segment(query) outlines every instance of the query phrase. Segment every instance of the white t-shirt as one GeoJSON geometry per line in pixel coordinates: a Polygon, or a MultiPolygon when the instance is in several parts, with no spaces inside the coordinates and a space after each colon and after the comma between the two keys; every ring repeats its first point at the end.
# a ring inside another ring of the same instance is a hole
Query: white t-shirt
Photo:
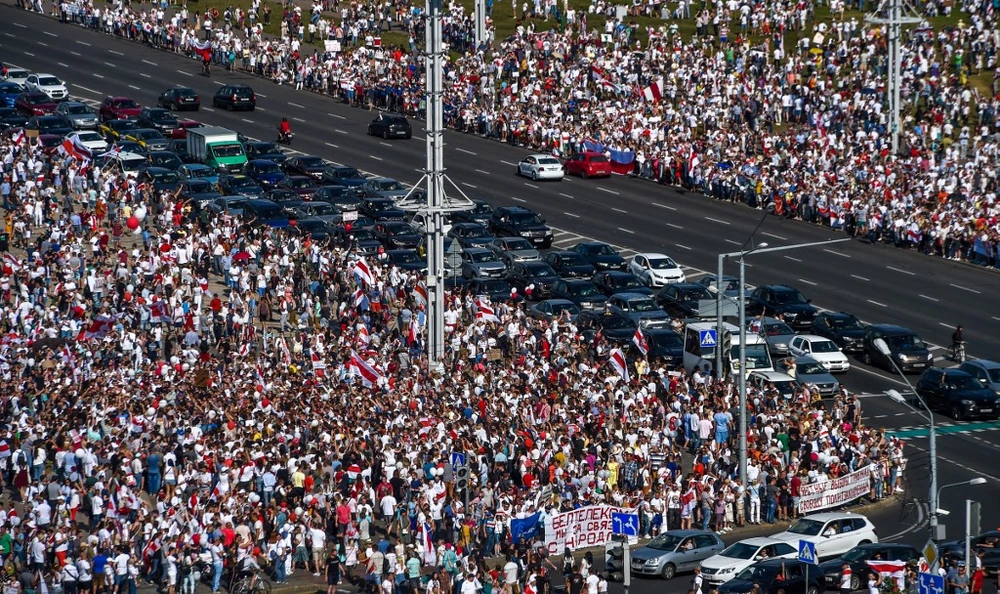
{"type": "Polygon", "coordinates": [[[587,578],[586,582],[588,594],[598,594],[598,588],[600,580],[596,574],[590,574],[587,578]]]}

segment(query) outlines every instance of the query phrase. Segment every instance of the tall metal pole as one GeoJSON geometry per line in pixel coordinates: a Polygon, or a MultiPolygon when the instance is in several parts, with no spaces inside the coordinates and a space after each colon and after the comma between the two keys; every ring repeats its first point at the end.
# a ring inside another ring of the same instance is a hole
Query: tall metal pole
{"type": "Polygon", "coordinates": [[[474,11],[475,27],[474,31],[475,35],[475,41],[477,49],[486,41],[486,27],[485,23],[486,15],[486,0],[474,0],[474,11]]]}
{"type": "Polygon", "coordinates": [[[890,67],[890,80],[892,96],[891,146],[893,155],[898,155],[899,149],[900,115],[900,94],[902,61],[901,56],[901,41],[900,4],[901,0],[892,0],[891,9],[891,19],[889,35],[889,55],[892,61],[890,67]]]}
{"type": "Polygon", "coordinates": [[[741,485],[744,489],[748,489],[747,480],[747,412],[746,389],[746,324],[745,301],[745,270],[744,255],[741,253],[739,261],[739,294],[738,298],[739,304],[739,370],[739,408],[740,412],[739,423],[740,436],[739,441],[739,470],[741,485]]]}
{"type": "Polygon", "coordinates": [[[444,243],[443,210],[445,195],[445,169],[443,159],[444,132],[443,119],[443,61],[442,22],[443,18],[441,0],[427,0],[426,7],[427,14],[425,46],[426,85],[427,199],[428,227],[427,256],[428,326],[427,347],[428,360],[432,368],[441,362],[444,354],[444,243]]]}
{"type": "Polygon", "coordinates": [[[964,537],[966,576],[970,583],[975,569],[975,564],[972,560],[971,553],[972,526],[971,519],[973,501],[966,498],[965,532],[965,537],[964,537]]]}
{"type": "Polygon", "coordinates": [[[717,381],[722,381],[724,377],[723,363],[722,340],[724,332],[723,323],[723,290],[722,285],[723,267],[726,254],[720,254],[718,257],[718,265],[716,285],[716,332],[717,338],[715,364],[715,376],[717,381]]]}

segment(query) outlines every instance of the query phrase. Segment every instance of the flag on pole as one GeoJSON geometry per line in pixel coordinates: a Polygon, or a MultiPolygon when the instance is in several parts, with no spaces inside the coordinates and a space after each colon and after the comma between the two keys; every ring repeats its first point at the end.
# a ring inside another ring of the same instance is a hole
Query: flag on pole
{"type": "Polygon", "coordinates": [[[428,293],[425,280],[420,280],[414,287],[412,295],[417,305],[422,305],[426,307],[428,303],[428,293]]]}
{"type": "Polygon", "coordinates": [[[610,351],[609,362],[613,368],[617,370],[623,380],[627,383],[630,381],[628,366],[628,364],[624,354],[621,349],[616,348],[610,351]]]}
{"type": "Polygon", "coordinates": [[[212,59],[212,42],[209,40],[202,40],[192,39],[191,45],[195,52],[204,62],[212,59]]]}
{"type": "Polygon", "coordinates": [[[159,300],[150,304],[150,321],[156,323],[170,323],[171,319],[166,302],[159,300]]]}
{"type": "Polygon", "coordinates": [[[92,153],[80,140],[78,135],[75,135],[71,138],[65,138],[59,146],[58,151],[61,155],[73,158],[75,161],[87,162],[91,159],[92,153]]]}
{"type": "Polygon", "coordinates": [[[868,560],[867,563],[885,579],[890,578],[895,579],[900,588],[900,591],[905,591],[905,571],[907,563],[904,561],[880,560],[868,560]]]}
{"type": "Polygon", "coordinates": [[[693,147],[690,152],[688,163],[688,172],[693,171],[700,163],[700,158],[693,147]]]}
{"type": "Polygon", "coordinates": [[[351,358],[348,365],[352,370],[352,374],[360,375],[364,386],[368,387],[372,387],[383,377],[380,373],[352,349],[351,354],[351,358]]]}
{"type": "Polygon", "coordinates": [[[88,325],[84,327],[78,335],[77,340],[85,341],[91,339],[100,339],[107,335],[113,325],[114,321],[111,317],[101,316],[94,320],[88,325]]]}
{"type": "Polygon", "coordinates": [[[370,302],[368,298],[363,289],[360,288],[355,291],[354,296],[354,300],[355,308],[362,311],[366,311],[370,309],[370,302]]]}
{"type": "Polygon", "coordinates": [[[648,343],[642,333],[641,329],[637,327],[634,335],[632,341],[643,355],[647,355],[649,348],[648,343]]]}
{"type": "Polygon", "coordinates": [[[355,263],[353,271],[355,278],[369,287],[374,286],[375,284],[375,280],[371,270],[363,258],[355,263]]]}
{"type": "Polygon", "coordinates": [[[362,323],[358,325],[356,336],[356,343],[363,348],[367,348],[370,342],[370,336],[368,328],[362,323]]]}
{"type": "Polygon", "coordinates": [[[496,316],[495,311],[489,304],[485,302],[482,296],[478,296],[475,301],[478,309],[476,315],[476,319],[481,319],[489,322],[500,323],[500,319],[496,316]]]}
{"type": "Polygon", "coordinates": [[[645,100],[657,103],[662,100],[663,80],[661,79],[651,83],[651,84],[643,89],[642,94],[645,100]]]}

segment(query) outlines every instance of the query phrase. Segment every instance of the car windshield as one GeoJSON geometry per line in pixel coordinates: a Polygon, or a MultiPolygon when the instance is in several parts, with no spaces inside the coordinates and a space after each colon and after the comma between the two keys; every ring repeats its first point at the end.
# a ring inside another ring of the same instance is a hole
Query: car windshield
{"type": "Polygon", "coordinates": [[[212,147],[213,154],[217,157],[238,157],[244,155],[243,147],[239,144],[228,144],[226,145],[220,145],[212,147]]]}
{"type": "Polygon", "coordinates": [[[599,294],[595,287],[592,284],[586,283],[569,285],[568,292],[573,295],[579,297],[586,297],[595,296],[599,294]]]}
{"type": "Polygon", "coordinates": [[[150,119],[156,121],[175,121],[176,119],[173,115],[168,112],[164,111],[157,112],[152,112],[149,116],[150,119]]]}
{"type": "Polygon", "coordinates": [[[136,172],[142,167],[146,165],[146,160],[141,158],[137,159],[123,159],[120,161],[123,170],[129,172],[136,172]]]}
{"type": "Polygon", "coordinates": [[[256,169],[257,173],[262,174],[282,173],[280,167],[272,162],[268,163],[257,164],[256,169]]]}
{"type": "Polygon", "coordinates": [[[187,173],[189,177],[196,178],[206,178],[213,177],[216,175],[214,171],[207,167],[200,167],[188,169],[187,173]]]}
{"type": "Polygon", "coordinates": [[[593,155],[589,157],[590,162],[595,163],[601,163],[608,162],[608,159],[603,155],[593,155]]]}
{"type": "Polygon", "coordinates": [[[644,286],[638,279],[633,276],[621,275],[622,276],[613,277],[613,286],[618,289],[644,288],[644,286]]]}
{"type": "Polygon", "coordinates": [[[511,215],[511,222],[518,227],[542,225],[540,218],[535,213],[523,213],[521,214],[517,214],[511,215]]]}
{"type": "Polygon", "coordinates": [[[807,303],[806,298],[798,291],[792,290],[774,291],[775,301],[779,304],[803,304],[807,303]]]}
{"type": "MultiPolygon", "coordinates": [[[[752,345],[747,344],[745,350],[747,365],[747,369],[766,369],[771,367],[771,362],[768,349],[766,344],[752,345]]],[[[731,348],[732,361],[738,364],[740,356],[740,345],[734,344],[731,348]]]]}
{"type": "Polygon", "coordinates": [[[225,206],[230,210],[243,210],[247,204],[247,200],[243,199],[229,199],[225,201],[225,206]]]}
{"type": "Polygon", "coordinates": [[[845,317],[841,318],[832,318],[830,321],[833,327],[839,330],[856,330],[863,329],[864,325],[857,319],[853,317],[845,317]]]}
{"type": "Polygon", "coordinates": [[[587,245],[581,245],[578,252],[586,256],[591,256],[616,255],[615,251],[609,246],[605,244],[589,244],[587,245]]]}
{"type": "Polygon", "coordinates": [[[538,164],[543,165],[560,165],[560,163],[557,159],[550,157],[538,158],[538,164]]]}
{"type": "Polygon", "coordinates": [[[82,115],[91,113],[88,107],[81,104],[75,105],[67,105],[63,111],[68,114],[75,115],[82,115]]]}
{"type": "Polygon", "coordinates": [[[289,178],[287,181],[288,187],[299,189],[305,188],[314,187],[315,185],[312,178],[289,178]]]}
{"type": "Polygon", "coordinates": [[[356,229],[351,232],[355,239],[359,241],[370,241],[376,239],[372,232],[367,229],[356,229]]]}
{"type": "Polygon", "coordinates": [[[233,188],[243,188],[247,187],[256,186],[256,183],[250,178],[231,178],[229,181],[229,186],[233,188]]]}
{"type": "Polygon", "coordinates": [[[280,153],[280,149],[278,147],[275,143],[259,143],[254,146],[253,152],[256,154],[271,154],[280,153]]]}
{"type": "Polygon", "coordinates": [[[349,167],[341,167],[336,170],[336,176],[343,179],[359,179],[363,177],[357,169],[349,167]]]}
{"type": "Polygon", "coordinates": [[[145,130],[136,132],[136,137],[145,140],[155,139],[162,138],[162,135],[158,132],[154,130],[145,130]]]}
{"type": "Polygon", "coordinates": [[[314,157],[301,157],[299,160],[300,165],[304,167],[317,167],[323,165],[323,161],[321,158],[312,156],[314,157]]]}
{"type": "Polygon", "coordinates": [[[910,335],[887,336],[886,338],[891,350],[913,350],[927,348],[923,342],[918,336],[912,334],[910,335]]]}
{"type": "Polygon", "coordinates": [[[819,535],[824,525],[824,523],[820,521],[803,518],[795,522],[788,530],[789,533],[811,536],[819,535]]]}
{"type": "Polygon", "coordinates": [[[838,352],[839,349],[833,341],[825,340],[823,341],[815,341],[811,342],[811,350],[815,353],[831,353],[838,352]]]}
{"type": "Polygon", "coordinates": [[[681,336],[675,332],[669,331],[671,332],[657,332],[650,335],[651,342],[656,346],[664,348],[674,348],[682,346],[683,340],[681,336]]]}
{"type": "Polygon", "coordinates": [[[298,222],[298,226],[302,229],[308,231],[312,231],[319,230],[325,228],[325,223],[321,221],[315,220],[306,220],[298,222]]]}
{"type": "Polygon", "coordinates": [[[770,336],[791,335],[795,332],[786,324],[778,322],[780,323],[765,324],[762,329],[764,334],[770,336]]]}
{"type": "Polygon", "coordinates": [[[827,373],[826,369],[822,365],[817,362],[796,363],[796,372],[799,374],[811,375],[818,374],[823,374],[827,373]]]}
{"type": "Polygon", "coordinates": [[[381,212],[393,208],[394,204],[390,201],[386,200],[387,201],[371,201],[367,204],[371,210],[377,212],[381,212]]]}
{"type": "Polygon", "coordinates": [[[757,545],[752,545],[741,542],[736,542],[725,549],[718,555],[734,559],[749,560],[756,554],[760,547],[757,545]]]}
{"type": "Polygon", "coordinates": [[[987,370],[989,381],[995,383],[1000,383],[1000,368],[993,369],[987,370]]]}
{"type": "Polygon", "coordinates": [[[58,78],[54,77],[43,77],[38,79],[38,85],[49,86],[54,86],[63,84],[58,78]]]}
{"type": "Polygon", "coordinates": [[[677,295],[679,300],[690,303],[693,302],[697,302],[700,300],[712,300],[712,295],[703,286],[698,288],[691,288],[679,290],[677,295]]]}
{"type": "Polygon", "coordinates": [[[967,375],[948,375],[946,378],[947,385],[950,390],[975,390],[983,388],[975,378],[967,375]]]}
{"type": "Polygon", "coordinates": [[[18,93],[24,91],[19,84],[11,82],[8,83],[0,83],[0,92],[9,93],[18,93]]]}
{"type": "Polygon", "coordinates": [[[476,225],[464,229],[464,233],[462,234],[464,237],[475,238],[490,237],[491,235],[488,231],[486,227],[481,225],[476,225]]]}
{"type": "Polygon", "coordinates": [[[396,225],[387,225],[386,228],[387,233],[393,236],[405,235],[409,234],[413,234],[412,227],[404,223],[396,225]]]}
{"type": "Polygon", "coordinates": [[[28,99],[30,103],[34,104],[38,104],[49,103],[52,101],[47,95],[40,93],[28,95],[28,99]]]}
{"type": "Polygon", "coordinates": [[[871,549],[868,549],[857,547],[852,549],[840,557],[842,560],[848,562],[853,562],[867,560],[871,553],[871,549]]]}
{"type": "Polygon", "coordinates": [[[378,182],[380,191],[391,191],[400,190],[404,189],[398,181],[394,180],[385,180],[378,182]]]}
{"type": "Polygon", "coordinates": [[[644,299],[640,300],[634,300],[629,302],[630,310],[634,312],[647,312],[658,311],[660,308],[654,303],[652,299],[644,299]]]}
{"type": "Polygon", "coordinates": [[[736,574],[735,579],[760,583],[768,587],[774,579],[776,571],[773,567],[762,567],[758,565],[753,565],[736,574]]]}
{"type": "Polygon", "coordinates": [[[525,269],[530,275],[535,277],[548,276],[556,276],[555,272],[550,265],[544,262],[532,262],[524,264],[525,269]]]}
{"type": "Polygon", "coordinates": [[[393,260],[397,263],[416,263],[421,261],[419,257],[415,252],[407,251],[397,252],[393,254],[393,260]]]}
{"type": "Polygon", "coordinates": [[[532,250],[534,249],[530,242],[525,239],[521,238],[514,239],[510,239],[506,241],[506,250],[509,251],[532,250]]]}
{"type": "Polygon", "coordinates": [[[661,534],[649,542],[646,546],[653,549],[667,551],[671,551],[675,550],[683,538],[669,533],[667,534],[661,534]]]}
{"type": "Polygon", "coordinates": [[[486,250],[479,252],[470,252],[470,258],[473,262],[477,263],[481,263],[498,262],[499,260],[495,254],[491,251],[486,250]]]}
{"type": "Polygon", "coordinates": [[[191,97],[196,96],[195,90],[188,88],[184,88],[182,89],[177,89],[176,94],[180,97],[191,97]]]}
{"type": "Polygon", "coordinates": [[[677,268],[676,263],[672,259],[668,258],[659,258],[655,259],[650,259],[649,262],[650,268],[656,270],[664,270],[677,268]]]}
{"type": "Polygon", "coordinates": [[[172,171],[159,171],[151,174],[158,183],[174,183],[180,180],[179,176],[176,172],[172,171]]]}
{"type": "Polygon", "coordinates": [[[203,180],[190,180],[184,183],[189,193],[204,193],[212,191],[212,184],[203,180]]]}
{"type": "Polygon", "coordinates": [[[100,135],[95,132],[82,132],[77,134],[79,140],[84,142],[97,141],[101,141],[103,140],[100,135]]]}
{"type": "Polygon", "coordinates": [[[121,100],[113,102],[114,107],[119,108],[134,108],[138,107],[137,103],[133,100],[129,99],[121,100]]]}
{"type": "Polygon", "coordinates": [[[554,303],[550,304],[551,312],[554,315],[558,315],[563,311],[567,311],[571,314],[575,315],[579,313],[579,309],[575,304],[569,303],[563,303],[554,303]]]}
{"type": "Polygon", "coordinates": [[[318,202],[310,205],[309,210],[315,215],[326,215],[337,214],[339,211],[329,203],[318,202]]]}

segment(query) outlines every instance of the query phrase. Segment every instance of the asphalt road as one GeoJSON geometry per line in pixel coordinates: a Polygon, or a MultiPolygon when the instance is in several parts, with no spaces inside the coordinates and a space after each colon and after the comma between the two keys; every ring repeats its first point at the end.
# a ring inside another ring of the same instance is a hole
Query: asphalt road
{"type": "MultiPolygon", "coordinates": [[[[252,85],[259,96],[256,113],[232,113],[205,107],[193,118],[240,131],[249,136],[271,141],[281,117],[290,117],[296,134],[294,149],[415,184],[426,161],[421,124],[414,121],[414,140],[389,142],[365,136],[366,124],[374,115],[323,96],[278,85],[249,75],[216,70],[211,79],[199,75],[200,65],[192,60],[18,10],[9,0],[0,1],[0,59],[36,71],[54,73],[68,82],[73,96],[92,103],[110,94],[131,96],[144,105],[153,104],[162,90],[180,84],[195,88],[207,106],[215,90],[223,83],[240,82],[252,85]]],[[[557,229],[556,244],[565,247],[588,237],[608,241],[628,251],[664,251],[687,267],[690,278],[715,270],[717,253],[735,251],[745,242],[760,220],[761,212],[634,179],[580,180],[538,184],[514,176],[514,166],[528,151],[467,135],[446,133],[448,175],[469,197],[486,199],[495,205],[521,203],[538,211],[557,229]]],[[[1000,274],[903,250],[851,241],[826,247],[753,256],[748,268],[748,283],[785,283],[798,287],[820,307],[851,312],[869,322],[894,322],[914,329],[929,343],[946,344],[954,324],[964,323],[971,354],[987,358],[1000,358],[1000,314],[987,296],[1000,292],[1000,274]]],[[[928,470],[927,439],[909,429],[926,424],[920,416],[883,396],[888,388],[905,390],[905,384],[893,375],[852,362],[854,369],[840,380],[850,389],[864,394],[863,409],[873,424],[908,435],[910,493],[926,499],[928,470]]],[[[940,485],[985,475],[991,482],[970,492],[985,502],[1000,494],[1000,475],[990,457],[1000,452],[1000,425],[994,423],[947,428],[938,440],[940,485]]],[[[843,238],[843,234],[819,227],[769,216],[757,232],[756,241],[776,246],[843,238]]],[[[961,529],[962,489],[947,489],[940,507],[957,512],[944,520],[953,535],[961,529]]],[[[984,508],[984,526],[1000,525],[1000,508],[984,508]]],[[[938,365],[947,364],[938,348],[938,365]]],[[[951,420],[936,415],[939,425],[951,420]]]]}

